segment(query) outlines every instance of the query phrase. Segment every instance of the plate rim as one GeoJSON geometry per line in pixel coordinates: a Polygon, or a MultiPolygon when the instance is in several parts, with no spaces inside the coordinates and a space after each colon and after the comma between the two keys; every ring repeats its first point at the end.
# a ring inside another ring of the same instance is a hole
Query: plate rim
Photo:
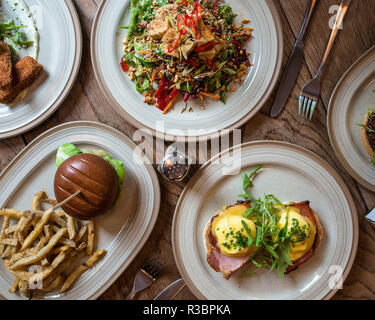
{"type": "Polygon", "coordinates": [[[343,75],[340,79],[335,88],[331,96],[329,103],[327,115],[327,125],[328,133],[331,145],[338,159],[345,169],[351,176],[354,179],[364,187],[369,190],[375,192],[375,186],[364,179],[354,170],[346,160],[340,148],[337,144],[334,132],[332,123],[333,115],[333,106],[337,98],[337,96],[341,88],[345,83],[348,76],[357,68],[361,66],[362,62],[366,60],[369,56],[374,55],[375,57],[375,45],[370,48],[355,61],[343,75]]]}
{"type": "MultiPolygon", "coordinates": [[[[124,119],[138,129],[148,128],[154,137],[161,133],[153,128],[146,127],[123,109],[113,96],[104,80],[100,67],[97,54],[98,46],[97,37],[100,19],[106,6],[110,0],[102,0],[99,6],[95,16],[91,32],[90,47],[91,61],[93,68],[95,77],[100,88],[105,98],[124,119]]],[[[252,111],[247,113],[244,117],[223,130],[227,130],[231,132],[242,127],[258,114],[270,97],[278,82],[282,69],[284,45],[284,36],[282,30],[282,24],[280,16],[274,3],[270,0],[264,0],[269,8],[274,19],[278,41],[278,56],[277,61],[271,82],[269,84],[264,94],[252,111]]],[[[191,142],[214,139],[220,136],[220,132],[215,132],[211,134],[198,136],[176,136],[164,133],[165,138],[168,140],[183,139],[187,142],[191,142]]]]}
{"type": "Polygon", "coordinates": [[[75,45],[76,47],[74,60],[72,69],[69,78],[60,94],[47,110],[40,116],[18,127],[18,128],[0,133],[0,141],[6,139],[18,136],[27,132],[31,130],[48,119],[52,114],[56,112],[61,105],[69,94],[74,85],[77,78],[81,63],[83,51],[83,39],[81,26],[78,14],[73,3],[73,0],[63,0],[70,14],[73,24],[75,31],[75,45]]]}
{"type": "MultiPolygon", "coordinates": [[[[154,192],[154,196],[155,200],[152,213],[152,217],[146,233],[144,235],[139,243],[132,253],[121,265],[121,267],[114,272],[110,280],[103,284],[98,291],[95,292],[86,299],[89,300],[94,300],[101,296],[122,274],[129,266],[131,264],[147,242],[153,231],[157,221],[160,212],[161,200],[161,193],[159,180],[155,170],[152,165],[145,164],[143,165],[148,173],[152,181],[152,185],[154,192]]],[[[138,147],[131,139],[121,132],[111,126],[97,122],[91,121],[72,121],[54,127],[46,131],[37,137],[18,153],[16,157],[8,164],[0,174],[0,184],[3,178],[7,173],[17,162],[21,160],[28,151],[36,145],[40,143],[51,135],[69,129],[76,127],[101,129],[118,136],[122,140],[126,141],[126,143],[133,151],[138,147]]],[[[0,293],[0,300],[7,300],[1,294],[0,293]]]]}
{"type": "MultiPolygon", "coordinates": [[[[241,144],[241,150],[261,145],[285,147],[294,149],[298,152],[302,153],[318,163],[329,171],[336,182],[340,185],[351,210],[351,215],[353,222],[353,228],[354,232],[353,236],[353,240],[350,257],[342,275],[343,282],[345,281],[353,266],[357,254],[359,242],[359,225],[358,212],[352,195],[345,183],[343,179],[335,169],[325,160],[313,152],[301,146],[282,141],[277,141],[260,140],[241,144]]],[[[204,170],[217,160],[225,158],[225,156],[236,150],[240,146],[236,146],[220,153],[205,163],[195,174],[188,183],[181,194],[177,203],[172,224],[172,245],[175,261],[178,269],[182,277],[190,290],[197,298],[207,300],[207,298],[202,295],[193,283],[187,273],[179,257],[179,255],[177,248],[177,221],[180,215],[177,212],[181,204],[182,200],[199,178],[202,170],[204,170]]],[[[329,300],[335,295],[338,289],[332,289],[322,300],[329,300]]]]}

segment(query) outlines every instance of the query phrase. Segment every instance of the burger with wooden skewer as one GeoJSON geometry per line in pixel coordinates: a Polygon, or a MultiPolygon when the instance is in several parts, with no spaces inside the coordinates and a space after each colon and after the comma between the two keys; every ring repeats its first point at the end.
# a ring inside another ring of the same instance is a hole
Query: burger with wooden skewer
{"type": "Polygon", "coordinates": [[[59,203],[79,191],[79,194],[61,207],[64,211],[73,217],[82,220],[90,220],[106,213],[114,206],[122,188],[125,172],[122,161],[114,159],[109,155],[103,151],[93,150],[81,150],[72,144],[65,144],[58,149],[57,156],[57,163],[58,169],[55,176],[54,187],[55,196],[59,203]]]}

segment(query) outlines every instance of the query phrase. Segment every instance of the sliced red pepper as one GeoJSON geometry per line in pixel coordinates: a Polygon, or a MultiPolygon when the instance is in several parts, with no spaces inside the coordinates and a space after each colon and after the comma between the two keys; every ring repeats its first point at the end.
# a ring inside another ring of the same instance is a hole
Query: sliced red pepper
{"type": "Polygon", "coordinates": [[[158,90],[154,93],[156,94],[154,95],[157,101],[157,108],[158,108],[163,111],[164,111],[167,105],[168,91],[169,82],[165,79],[164,78],[160,81],[158,90]]]}
{"type": "Polygon", "coordinates": [[[194,2],[194,9],[191,17],[195,28],[196,30],[196,34],[195,38],[198,40],[200,40],[201,36],[198,30],[198,25],[199,19],[202,14],[202,10],[201,6],[199,2],[194,2]]]}
{"type": "Polygon", "coordinates": [[[213,12],[215,13],[213,13],[216,18],[218,15],[218,8],[219,2],[220,1],[216,0],[214,2],[214,7],[213,12]]]}
{"type": "Polygon", "coordinates": [[[194,2],[194,9],[193,13],[196,12],[200,15],[202,14],[202,8],[199,2],[195,1],[197,2],[194,2]]]}
{"type": "Polygon", "coordinates": [[[195,52],[204,52],[208,51],[212,49],[217,45],[221,43],[218,42],[210,42],[199,46],[194,49],[195,52]]]}
{"type": "Polygon", "coordinates": [[[129,66],[124,60],[123,58],[121,61],[121,66],[123,71],[126,72],[129,70],[129,66]]]}
{"type": "Polygon", "coordinates": [[[170,94],[167,99],[168,101],[174,99],[180,92],[180,90],[178,89],[174,89],[170,94]]]}
{"type": "Polygon", "coordinates": [[[181,14],[178,14],[177,17],[177,28],[184,36],[187,32],[187,31],[185,27],[185,21],[181,14]],[[183,26],[180,22],[182,19],[183,24],[183,26]]]}
{"type": "Polygon", "coordinates": [[[171,42],[168,43],[168,52],[170,53],[174,51],[177,47],[180,41],[182,36],[182,32],[180,31],[178,39],[176,40],[172,49],[171,48],[171,42]]]}
{"type": "Polygon", "coordinates": [[[207,59],[206,62],[207,65],[211,70],[216,71],[217,71],[217,67],[215,63],[212,59],[207,59]]]}
{"type": "Polygon", "coordinates": [[[194,36],[197,40],[200,40],[196,37],[199,35],[199,31],[198,33],[194,22],[194,18],[186,14],[185,15],[185,25],[190,28],[191,28],[194,36]]]}
{"type": "Polygon", "coordinates": [[[190,57],[189,57],[187,61],[188,64],[193,66],[197,67],[199,66],[199,62],[194,59],[190,57]]]}

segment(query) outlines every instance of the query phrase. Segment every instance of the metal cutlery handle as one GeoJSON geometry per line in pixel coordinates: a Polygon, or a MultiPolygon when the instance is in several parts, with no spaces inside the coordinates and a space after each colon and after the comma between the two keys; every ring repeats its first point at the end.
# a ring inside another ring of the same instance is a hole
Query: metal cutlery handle
{"type": "Polygon", "coordinates": [[[170,285],[157,295],[154,299],[155,300],[173,300],[180,292],[186,285],[183,279],[179,279],[170,285]]]}
{"type": "Polygon", "coordinates": [[[343,0],[341,3],[339,11],[338,11],[336,20],[331,35],[323,60],[317,74],[317,77],[320,77],[322,74],[327,61],[333,46],[335,40],[339,31],[340,26],[341,26],[350,4],[352,0],[343,0]]]}
{"type": "Polygon", "coordinates": [[[368,222],[374,227],[375,227],[375,208],[365,217],[368,222]]]}
{"type": "Polygon", "coordinates": [[[297,40],[303,42],[306,36],[308,27],[314,12],[315,8],[316,8],[319,1],[320,0],[310,0],[307,12],[305,17],[299,34],[297,40]]]}

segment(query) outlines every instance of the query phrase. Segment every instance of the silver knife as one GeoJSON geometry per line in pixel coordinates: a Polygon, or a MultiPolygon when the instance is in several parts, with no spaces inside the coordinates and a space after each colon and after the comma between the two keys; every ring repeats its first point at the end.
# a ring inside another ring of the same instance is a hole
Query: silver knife
{"type": "Polygon", "coordinates": [[[304,54],[304,42],[307,32],[307,30],[314,12],[319,0],[310,0],[307,12],[301,29],[286,67],[272,107],[271,110],[271,117],[276,117],[280,114],[286,103],[294,86],[298,76],[300,69],[302,65],[304,54]]]}
{"type": "Polygon", "coordinates": [[[179,279],[170,285],[158,294],[154,299],[155,300],[173,300],[181,291],[186,285],[184,280],[183,279],[179,279]]]}

